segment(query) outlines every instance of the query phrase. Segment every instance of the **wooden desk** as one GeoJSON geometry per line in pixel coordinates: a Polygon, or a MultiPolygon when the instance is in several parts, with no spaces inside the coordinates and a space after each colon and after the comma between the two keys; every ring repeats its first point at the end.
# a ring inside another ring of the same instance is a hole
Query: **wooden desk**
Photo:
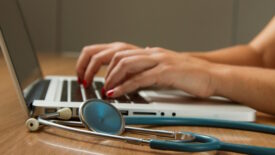
{"type": "MultiPolygon", "coordinates": [[[[25,121],[23,110],[21,108],[6,64],[2,56],[0,55],[0,104],[0,154],[79,154],[182,154],[177,152],[161,151],[151,150],[149,147],[133,145],[115,141],[96,138],[49,127],[45,127],[37,133],[29,133],[24,125],[25,121]]],[[[258,145],[259,146],[275,147],[275,136],[251,132],[226,129],[221,129],[201,127],[152,127],[152,128],[178,131],[185,130],[214,136],[219,138],[224,141],[234,143],[258,145]]],[[[75,66],[76,58],[60,57],[62,56],[40,54],[39,57],[41,65],[44,75],[51,75],[55,74],[64,75],[75,75],[75,66]]],[[[257,116],[257,122],[259,123],[275,125],[275,117],[274,117],[260,113],[257,116]]],[[[226,152],[208,152],[202,154],[231,154],[226,152]]],[[[102,74],[102,70],[101,72],[98,74],[102,74]]]]}

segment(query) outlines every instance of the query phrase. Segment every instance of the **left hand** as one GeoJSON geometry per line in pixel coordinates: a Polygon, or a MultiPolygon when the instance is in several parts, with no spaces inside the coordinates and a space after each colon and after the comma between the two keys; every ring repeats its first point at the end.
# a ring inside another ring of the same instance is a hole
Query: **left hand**
{"type": "Polygon", "coordinates": [[[139,49],[123,51],[118,53],[114,55],[108,68],[107,73],[105,78],[106,82],[104,87],[107,91],[106,95],[109,97],[117,97],[122,95],[136,90],[140,88],[156,85],[162,87],[171,87],[183,90],[194,95],[201,97],[207,97],[213,94],[215,89],[213,81],[211,79],[210,68],[211,64],[210,62],[189,56],[187,54],[174,52],[166,49],[160,48],[147,48],[143,49],[139,49]]]}

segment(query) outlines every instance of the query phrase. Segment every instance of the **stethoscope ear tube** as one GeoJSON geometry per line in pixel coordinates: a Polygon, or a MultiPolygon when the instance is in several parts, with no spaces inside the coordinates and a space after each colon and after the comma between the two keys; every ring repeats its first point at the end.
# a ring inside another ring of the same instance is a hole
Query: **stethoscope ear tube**
{"type": "Polygon", "coordinates": [[[177,151],[192,152],[196,152],[209,151],[218,150],[220,147],[221,142],[217,139],[213,137],[186,132],[185,134],[190,134],[193,138],[194,136],[194,140],[189,141],[173,140],[157,140],[155,139],[145,140],[133,137],[125,137],[117,135],[108,134],[85,130],[80,129],[62,125],[48,120],[44,120],[43,118],[37,117],[39,118],[35,121],[43,125],[45,125],[67,130],[74,132],[78,132],[83,134],[87,134],[95,136],[100,137],[116,140],[120,140],[129,143],[141,145],[149,145],[152,149],[165,150],[177,151]]]}
{"type": "Polygon", "coordinates": [[[186,152],[199,152],[208,151],[219,150],[221,142],[217,139],[213,137],[196,134],[192,134],[195,138],[195,142],[201,142],[199,143],[193,143],[177,142],[160,140],[152,139],[150,142],[150,147],[154,149],[167,150],[179,151],[186,152]]]}
{"type": "Polygon", "coordinates": [[[240,144],[236,144],[228,143],[221,142],[220,149],[220,150],[225,151],[237,152],[240,153],[252,155],[257,155],[261,154],[266,155],[273,155],[275,154],[275,150],[274,148],[270,148],[254,146],[240,144]]]}
{"type": "MultiPolygon", "coordinates": [[[[248,154],[255,154],[275,155],[275,148],[270,148],[254,146],[247,145],[226,143],[219,140],[213,137],[195,134],[193,134],[195,141],[202,142],[197,144],[195,143],[177,143],[169,141],[154,140],[150,141],[150,147],[157,149],[169,150],[189,152],[195,152],[217,150],[228,151],[241,153],[248,154]]],[[[139,117],[129,116],[124,118],[127,125],[155,125],[170,126],[168,125],[174,126],[176,125],[195,126],[216,127],[221,128],[225,128],[245,130],[266,133],[275,134],[275,127],[266,125],[262,125],[253,123],[232,121],[222,120],[206,119],[196,118],[179,118],[147,117],[139,117]]]]}
{"type": "Polygon", "coordinates": [[[211,127],[224,128],[235,129],[251,131],[266,133],[271,134],[275,134],[275,127],[273,126],[263,125],[254,123],[223,120],[210,119],[198,118],[188,118],[170,117],[166,118],[162,117],[142,117],[129,116],[125,117],[125,123],[128,125],[151,125],[174,126],[178,125],[191,126],[198,126],[211,127]]]}

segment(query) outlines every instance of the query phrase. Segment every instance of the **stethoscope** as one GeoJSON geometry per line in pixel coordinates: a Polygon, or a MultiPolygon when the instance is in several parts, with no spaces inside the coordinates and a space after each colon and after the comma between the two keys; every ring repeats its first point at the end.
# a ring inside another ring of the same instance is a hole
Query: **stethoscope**
{"type": "Polygon", "coordinates": [[[55,113],[38,116],[37,119],[31,118],[26,121],[26,125],[30,131],[36,131],[43,125],[50,126],[84,134],[96,136],[110,139],[123,141],[127,143],[142,145],[148,145],[153,149],[178,151],[187,152],[197,152],[217,150],[228,151],[247,154],[275,154],[275,148],[260,147],[256,146],[237,144],[223,142],[214,137],[188,132],[175,132],[163,130],[157,130],[125,126],[125,124],[161,125],[177,125],[200,126],[218,127],[253,131],[274,134],[275,132],[275,127],[271,126],[263,125],[253,123],[218,120],[210,119],[188,118],[181,118],[145,117],[123,117],[119,111],[113,105],[102,100],[95,99],[93,100],[88,100],[82,103],[79,109],[79,117],[81,121],[63,121],[70,119],[72,115],[70,108],[64,108],[59,110],[55,113]],[[161,136],[166,138],[165,140],[159,139],[143,139],[132,137],[122,136],[120,135],[125,131],[161,136]],[[84,126],[90,130],[86,130],[72,127],[70,126],[84,126]],[[55,120],[52,118],[59,118],[65,120],[55,120]]]}

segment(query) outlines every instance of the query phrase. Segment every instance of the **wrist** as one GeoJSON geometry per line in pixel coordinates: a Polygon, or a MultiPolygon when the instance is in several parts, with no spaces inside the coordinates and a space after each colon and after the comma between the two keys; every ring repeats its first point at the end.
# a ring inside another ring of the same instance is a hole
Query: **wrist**
{"type": "Polygon", "coordinates": [[[196,58],[192,58],[193,60],[193,62],[192,61],[188,63],[192,63],[196,64],[189,70],[186,71],[190,74],[188,74],[184,76],[188,79],[191,79],[191,82],[187,80],[188,82],[187,86],[191,86],[188,88],[184,88],[184,90],[194,95],[202,98],[206,98],[211,96],[216,95],[216,90],[219,83],[218,79],[219,81],[218,75],[213,68],[216,68],[216,64],[213,63],[208,61],[196,58]]]}
{"type": "Polygon", "coordinates": [[[231,83],[232,80],[230,80],[232,74],[231,73],[231,67],[227,65],[220,64],[214,63],[210,63],[210,65],[208,69],[208,72],[211,80],[209,88],[210,87],[212,91],[212,94],[210,95],[220,96],[224,96],[224,94],[223,90],[233,90],[229,87],[232,86],[231,83]]]}

